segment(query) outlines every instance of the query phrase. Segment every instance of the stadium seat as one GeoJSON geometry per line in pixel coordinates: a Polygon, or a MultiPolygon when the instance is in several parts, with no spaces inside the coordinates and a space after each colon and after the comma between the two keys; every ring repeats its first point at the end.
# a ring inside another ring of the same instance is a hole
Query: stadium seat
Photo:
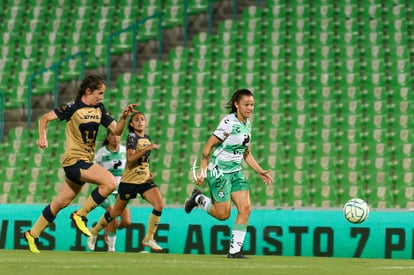
{"type": "Polygon", "coordinates": [[[395,194],[394,190],[389,186],[383,185],[378,185],[380,186],[376,186],[367,193],[367,202],[370,207],[380,209],[389,208],[393,208],[395,204],[394,200],[395,194]]]}
{"type": "Polygon", "coordinates": [[[336,183],[336,177],[334,171],[319,171],[312,174],[312,186],[310,189],[311,205],[314,207],[334,207],[338,206],[338,199],[336,183]]]}
{"type": "Polygon", "coordinates": [[[396,190],[395,201],[395,207],[401,209],[412,209],[414,206],[414,187],[412,186],[400,186],[402,187],[396,190]]]}
{"type": "Polygon", "coordinates": [[[164,10],[163,27],[167,28],[171,28],[175,27],[179,25],[183,25],[184,12],[184,8],[183,5],[177,4],[167,4],[165,5],[169,8],[164,10]]]}
{"type": "Polygon", "coordinates": [[[2,201],[2,203],[19,203],[21,202],[20,197],[20,186],[17,185],[12,182],[1,182],[0,185],[0,198],[2,201]]]}
{"type": "MultiPolygon", "coordinates": [[[[275,175],[273,184],[267,185],[263,184],[260,180],[250,180],[253,182],[258,181],[254,185],[255,187],[251,189],[252,200],[252,204],[259,206],[272,207],[282,205],[283,201],[282,195],[280,191],[283,184],[282,179],[280,176],[275,175]]],[[[252,178],[248,173],[246,177],[252,178]]]]}

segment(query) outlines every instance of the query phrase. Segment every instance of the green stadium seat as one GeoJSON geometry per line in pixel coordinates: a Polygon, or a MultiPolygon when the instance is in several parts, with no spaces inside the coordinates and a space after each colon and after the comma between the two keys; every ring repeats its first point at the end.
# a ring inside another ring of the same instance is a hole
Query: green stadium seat
{"type": "Polygon", "coordinates": [[[200,0],[196,0],[192,1],[189,1],[188,6],[188,13],[189,15],[193,15],[205,12],[207,12],[208,8],[208,4],[206,1],[200,0]]]}
{"type": "Polygon", "coordinates": [[[183,24],[184,12],[184,7],[179,5],[165,5],[169,7],[168,9],[164,9],[163,27],[168,28],[170,28],[178,26],[183,24]]]}
{"type": "Polygon", "coordinates": [[[17,185],[12,182],[0,182],[0,198],[3,204],[4,203],[20,203],[20,186],[17,185]]]}
{"type": "MultiPolygon", "coordinates": [[[[145,42],[154,39],[158,39],[159,29],[159,19],[158,17],[154,17],[154,18],[146,20],[144,23],[139,24],[139,26],[137,36],[137,41],[140,42],[145,42]]],[[[133,21],[132,20],[131,24],[135,22],[133,21]]]]}
{"type": "Polygon", "coordinates": [[[246,88],[253,91],[258,90],[259,90],[260,86],[261,78],[259,74],[260,73],[253,72],[255,73],[250,72],[246,72],[243,74],[238,76],[237,85],[238,89],[241,89],[246,88]]]}
{"type": "Polygon", "coordinates": [[[228,63],[232,69],[233,65],[232,67],[233,63],[234,65],[236,64],[237,56],[237,50],[235,45],[219,45],[215,48],[214,55],[216,60],[215,67],[217,68],[224,62],[228,62],[228,63]]]}
{"type": "Polygon", "coordinates": [[[391,186],[393,181],[391,173],[391,169],[390,160],[389,158],[379,157],[376,158],[372,160],[367,160],[366,167],[366,173],[365,177],[367,182],[368,188],[370,188],[374,186],[379,185],[391,186]]]}
{"type": "Polygon", "coordinates": [[[198,59],[200,60],[195,60],[191,65],[190,70],[195,73],[210,73],[212,68],[212,61],[207,59],[198,59]]]}
{"type": "Polygon", "coordinates": [[[389,186],[379,185],[381,186],[376,186],[372,189],[367,192],[367,202],[370,207],[380,209],[389,208],[393,208],[395,204],[394,199],[395,195],[393,194],[395,193],[393,189],[389,186]]]}
{"type": "Polygon", "coordinates": [[[231,72],[222,72],[215,74],[212,79],[213,85],[214,88],[218,90],[224,91],[225,90],[234,90],[236,78],[235,73],[231,72]]]}
{"type": "Polygon", "coordinates": [[[394,154],[394,159],[399,160],[404,159],[402,158],[410,157],[414,156],[414,149],[413,144],[409,143],[395,143],[391,149],[393,156],[394,154]]]}
{"type": "Polygon", "coordinates": [[[176,72],[170,72],[164,80],[164,87],[169,88],[174,88],[172,87],[178,88],[185,89],[187,81],[187,76],[185,72],[181,72],[180,71],[176,72]]]}
{"type": "Polygon", "coordinates": [[[314,142],[311,148],[314,159],[320,159],[323,157],[336,157],[338,152],[335,142],[331,142],[320,140],[318,142],[314,141],[314,142]]]}
{"type": "Polygon", "coordinates": [[[239,25],[237,21],[230,19],[226,19],[218,23],[217,32],[219,34],[227,33],[231,33],[232,35],[237,36],[238,34],[238,29],[239,25]]]}
{"type": "Polygon", "coordinates": [[[206,71],[207,72],[195,72],[192,74],[191,75],[189,79],[189,87],[193,88],[200,87],[210,88],[211,82],[211,73],[206,71]]]}
{"type": "MultiPolygon", "coordinates": [[[[267,185],[263,184],[263,182],[259,180],[251,180],[252,182],[257,181],[254,185],[255,187],[251,189],[252,201],[253,205],[269,207],[279,206],[282,205],[283,201],[282,195],[279,191],[283,185],[281,177],[275,176],[272,184],[267,185]]],[[[246,175],[251,178],[250,174],[246,175]]]]}
{"type": "Polygon", "coordinates": [[[405,209],[412,209],[414,206],[414,187],[412,186],[402,186],[402,187],[396,190],[395,201],[395,206],[396,208],[405,209]]]}
{"type": "Polygon", "coordinates": [[[400,129],[394,133],[393,134],[391,137],[393,144],[397,144],[404,143],[414,142],[414,136],[412,132],[408,129],[400,129]]]}
{"type": "Polygon", "coordinates": [[[312,174],[312,186],[310,190],[311,205],[314,207],[338,207],[338,197],[336,185],[336,177],[334,171],[321,171],[312,174]]]}
{"type": "Polygon", "coordinates": [[[285,180],[286,184],[282,190],[283,204],[284,206],[295,207],[303,207],[311,205],[309,193],[309,184],[306,173],[302,171],[292,171],[287,174],[285,180]]]}
{"type": "Polygon", "coordinates": [[[20,191],[21,193],[21,201],[24,203],[48,203],[45,199],[45,197],[44,186],[46,182],[46,178],[44,174],[41,174],[35,181],[32,177],[31,179],[31,174],[27,174],[24,178],[24,183],[20,191]]]}
{"type": "Polygon", "coordinates": [[[188,64],[188,63],[187,59],[172,59],[174,60],[170,60],[166,65],[166,72],[168,72],[168,74],[176,73],[187,74],[188,64]]]}
{"type": "MultiPolygon", "coordinates": [[[[310,102],[306,100],[300,99],[294,100],[296,99],[293,99],[288,102],[290,103],[286,103],[287,111],[290,117],[295,117],[299,119],[304,119],[303,124],[299,121],[292,119],[291,120],[292,123],[299,122],[299,124],[306,126],[310,125],[310,118],[308,119],[304,118],[304,114],[305,115],[309,116],[311,109],[310,102]]],[[[293,92],[290,94],[296,94],[299,89],[295,91],[297,92],[293,92]]]]}
{"type": "Polygon", "coordinates": [[[405,173],[408,172],[414,171],[414,157],[413,157],[410,155],[403,157],[397,159],[396,157],[395,162],[394,164],[393,162],[394,172],[395,174],[400,175],[405,173]]]}
{"type": "Polygon", "coordinates": [[[340,195],[340,201],[344,204],[349,198],[358,197],[364,197],[365,193],[363,185],[363,180],[364,180],[363,176],[362,171],[354,171],[345,169],[341,169],[342,171],[340,172],[338,177],[339,181],[338,192],[340,195]]]}

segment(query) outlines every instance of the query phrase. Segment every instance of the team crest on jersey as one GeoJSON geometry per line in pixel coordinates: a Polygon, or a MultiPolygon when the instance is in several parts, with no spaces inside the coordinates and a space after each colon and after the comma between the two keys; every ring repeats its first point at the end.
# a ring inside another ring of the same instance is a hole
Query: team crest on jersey
{"type": "Polygon", "coordinates": [[[224,198],[224,193],[221,189],[218,193],[218,195],[220,198],[224,198]]]}

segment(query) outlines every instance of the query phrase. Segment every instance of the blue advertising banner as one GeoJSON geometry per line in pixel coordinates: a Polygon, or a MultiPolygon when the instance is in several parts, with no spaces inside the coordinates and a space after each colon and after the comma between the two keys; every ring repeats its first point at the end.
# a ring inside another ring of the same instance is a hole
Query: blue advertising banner
{"type": "MultiPolygon", "coordinates": [[[[352,224],[346,221],[341,210],[321,210],[317,209],[305,210],[253,209],[243,250],[245,254],[258,255],[305,256],[338,257],[377,258],[414,259],[414,212],[392,211],[371,211],[367,221],[361,224],[352,224]]],[[[182,208],[164,208],[155,240],[164,248],[164,253],[217,254],[227,254],[229,245],[232,226],[237,213],[233,210],[230,219],[223,222],[213,218],[200,209],[194,209],[190,215],[186,214],[182,208]]],[[[27,245],[20,235],[27,230],[35,223],[45,205],[3,204],[0,208],[0,249],[27,249],[27,245]]],[[[69,217],[71,212],[76,210],[78,206],[69,206],[60,212],[54,223],[50,225],[40,237],[39,250],[87,251],[86,238],[75,229],[69,217]]],[[[131,206],[132,226],[126,229],[118,230],[116,252],[139,252],[145,250],[141,243],[142,239],[145,235],[148,217],[152,210],[150,207],[137,207],[131,206]]],[[[88,225],[94,224],[105,211],[101,208],[97,208],[88,215],[88,225]]],[[[96,251],[106,251],[106,245],[101,231],[96,247],[96,251]]]]}

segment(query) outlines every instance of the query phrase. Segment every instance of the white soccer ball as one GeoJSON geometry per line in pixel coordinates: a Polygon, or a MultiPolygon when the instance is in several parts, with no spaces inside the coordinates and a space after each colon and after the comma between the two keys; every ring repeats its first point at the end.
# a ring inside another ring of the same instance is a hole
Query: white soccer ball
{"type": "Polygon", "coordinates": [[[345,217],[349,222],[357,224],[360,223],[364,222],[368,217],[369,213],[369,207],[367,203],[363,200],[359,198],[354,198],[349,200],[344,204],[343,211],[345,217]]]}

